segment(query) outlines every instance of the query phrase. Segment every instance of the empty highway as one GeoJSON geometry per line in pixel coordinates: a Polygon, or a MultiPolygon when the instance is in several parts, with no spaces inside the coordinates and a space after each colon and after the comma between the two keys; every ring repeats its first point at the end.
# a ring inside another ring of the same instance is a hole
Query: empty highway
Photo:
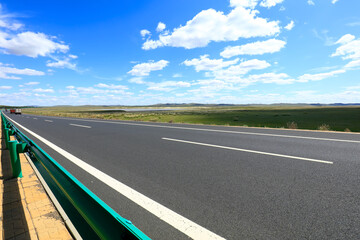
{"type": "Polygon", "coordinates": [[[358,239],[360,233],[360,134],[290,130],[154,123],[64,118],[28,115],[16,115],[5,113],[19,129],[34,141],[87,187],[122,216],[130,220],[149,237],[155,239],[318,239],[358,239]]]}

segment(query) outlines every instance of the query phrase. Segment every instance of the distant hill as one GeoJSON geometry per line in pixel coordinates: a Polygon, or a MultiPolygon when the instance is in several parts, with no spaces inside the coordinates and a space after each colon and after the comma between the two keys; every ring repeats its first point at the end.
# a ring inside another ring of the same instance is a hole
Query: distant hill
{"type": "MultiPolygon", "coordinates": [[[[127,107],[152,107],[156,108],[163,107],[218,107],[216,106],[222,107],[241,106],[239,107],[254,106],[305,106],[303,107],[310,106],[360,106],[360,103],[335,103],[329,104],[315,103],[311,104],[299,103],[286,103],[264,104],[211,104],[191,103],[158,103],[160,104],[146,105],[131,105],[133,106],[125,105],[81,105],[77,106],[71,105],[57,105],[52,107],[112,107],[116,108],[127,107]]],[[[42,106],[12,106],[0,105],[0,108],[37,108],[42,106]]],[[[50,106],[45,106],[48,107],[50,106]]]]}

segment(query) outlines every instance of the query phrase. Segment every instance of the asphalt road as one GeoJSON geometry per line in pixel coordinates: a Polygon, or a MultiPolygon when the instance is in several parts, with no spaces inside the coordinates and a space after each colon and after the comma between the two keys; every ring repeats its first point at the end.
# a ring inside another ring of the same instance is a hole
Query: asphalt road
{"type": "MultiPolygon", "coordinates": [[[[87,163],[160,204],[217,235],[227,239],[360,239],[360,134],[231,127],[167,124],[115,121],[72,119],[27,115],[8,115],[10,118],[87,163]]],[[[154,239],[188,239],[188,235],[162,220],[61,155],[27,132],[23,131],[72,174],[122,216],[130,220],[147,235],[154,239]]]]}

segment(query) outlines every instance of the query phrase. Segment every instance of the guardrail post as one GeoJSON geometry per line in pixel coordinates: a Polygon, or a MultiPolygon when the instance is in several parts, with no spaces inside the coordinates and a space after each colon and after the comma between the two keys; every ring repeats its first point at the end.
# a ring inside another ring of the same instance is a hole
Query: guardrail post
{"type": "Polygon", "coordinates": [[[26,147],[26,143],[19,143],[16,141],[9,141],[9,147],[11,162],[13,174],[13,177],[22,177],[22,173],[20,161],[19,153],[23,153],[26,147]]]}
{"type": "Polygon", "coordinates": [[[8,143],[10,139],[9,133],[9,129],[5,127],[4,126],[4,131],[5,141],[6,149],[9,149],[9,143],[8,143]]]}

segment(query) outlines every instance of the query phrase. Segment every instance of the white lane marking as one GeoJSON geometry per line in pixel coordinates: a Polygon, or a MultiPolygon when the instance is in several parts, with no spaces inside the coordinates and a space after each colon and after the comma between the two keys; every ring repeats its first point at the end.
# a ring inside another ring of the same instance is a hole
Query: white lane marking
{"type": "MultiPolygon", "coordinates": [[[[181,129],[185,130],[202,131],[214,132],[229,133],[237,134],[252,135],[262,136],[281,137],[286,138],[307,139],[313,140],[328,141],[342,142],[355,143],[360,143],[360,141],[358,140],[351,140],[339,139],[327,138],[309,137],[293,135],[289,135],[271,134],[266,133],[244,132],[239,131],[223,130],[213,129],[199,128],[183,127],[171,126],[161,125],[143,124],[139,123],[119,122],[106,121],[96,120],[83,119],[69,118],[53,117],[51,118],[59,119],[81,121],[90,122],[107,123],[123,125],[141,126],[148,127],[166,128],[173,129],[181,129]]],[[[45,117],[49,117],[51,116],[47,116],[45,117]]]]}
{"type": "Polygon", "coordinates": [[[45,119],[44,121],[48,122],[52,122],[54,121],[45,119]]]}
{"type": "Polygon", "coordinates": [[[32,118],[36,120],[38,119],[36,118],[32,118]]]}
{"type": "Polygon", "coordinates": [[[70,124],[69,125],[78,127],[89,128],[93,128],[90,126],[81,125],[75,124],[70,124]]]}
{"type": "Polygon", "coordinates": [[[219,148],[231,150],[247,152],[265,155],[275,156],[284,158],[288,158],[306,161],[316,162],[328,164],[334,164],[332,163],[334,162],[315,159],[300,157],[295,156],[287,155],[272,153],[258,151],[231,147],[224,146],[211,144],[196,142],[189,141],[176,139],[168,138],[163,138],[161,139],[171,141],[178,142],[192,144],[204,146],[219,148]]]}
{"type": "Polygon", "coordinates": [[[121,194],[156,216],[167,223],[191,238],[196,239],[225,239],[212,232],[190,220],[169,209],[157,202],[131,188],[97,169],[80,159],[30,130],[10,118],[8,118],[13,122],[26,131],[72,162],[112,188],[121,194]]]}

